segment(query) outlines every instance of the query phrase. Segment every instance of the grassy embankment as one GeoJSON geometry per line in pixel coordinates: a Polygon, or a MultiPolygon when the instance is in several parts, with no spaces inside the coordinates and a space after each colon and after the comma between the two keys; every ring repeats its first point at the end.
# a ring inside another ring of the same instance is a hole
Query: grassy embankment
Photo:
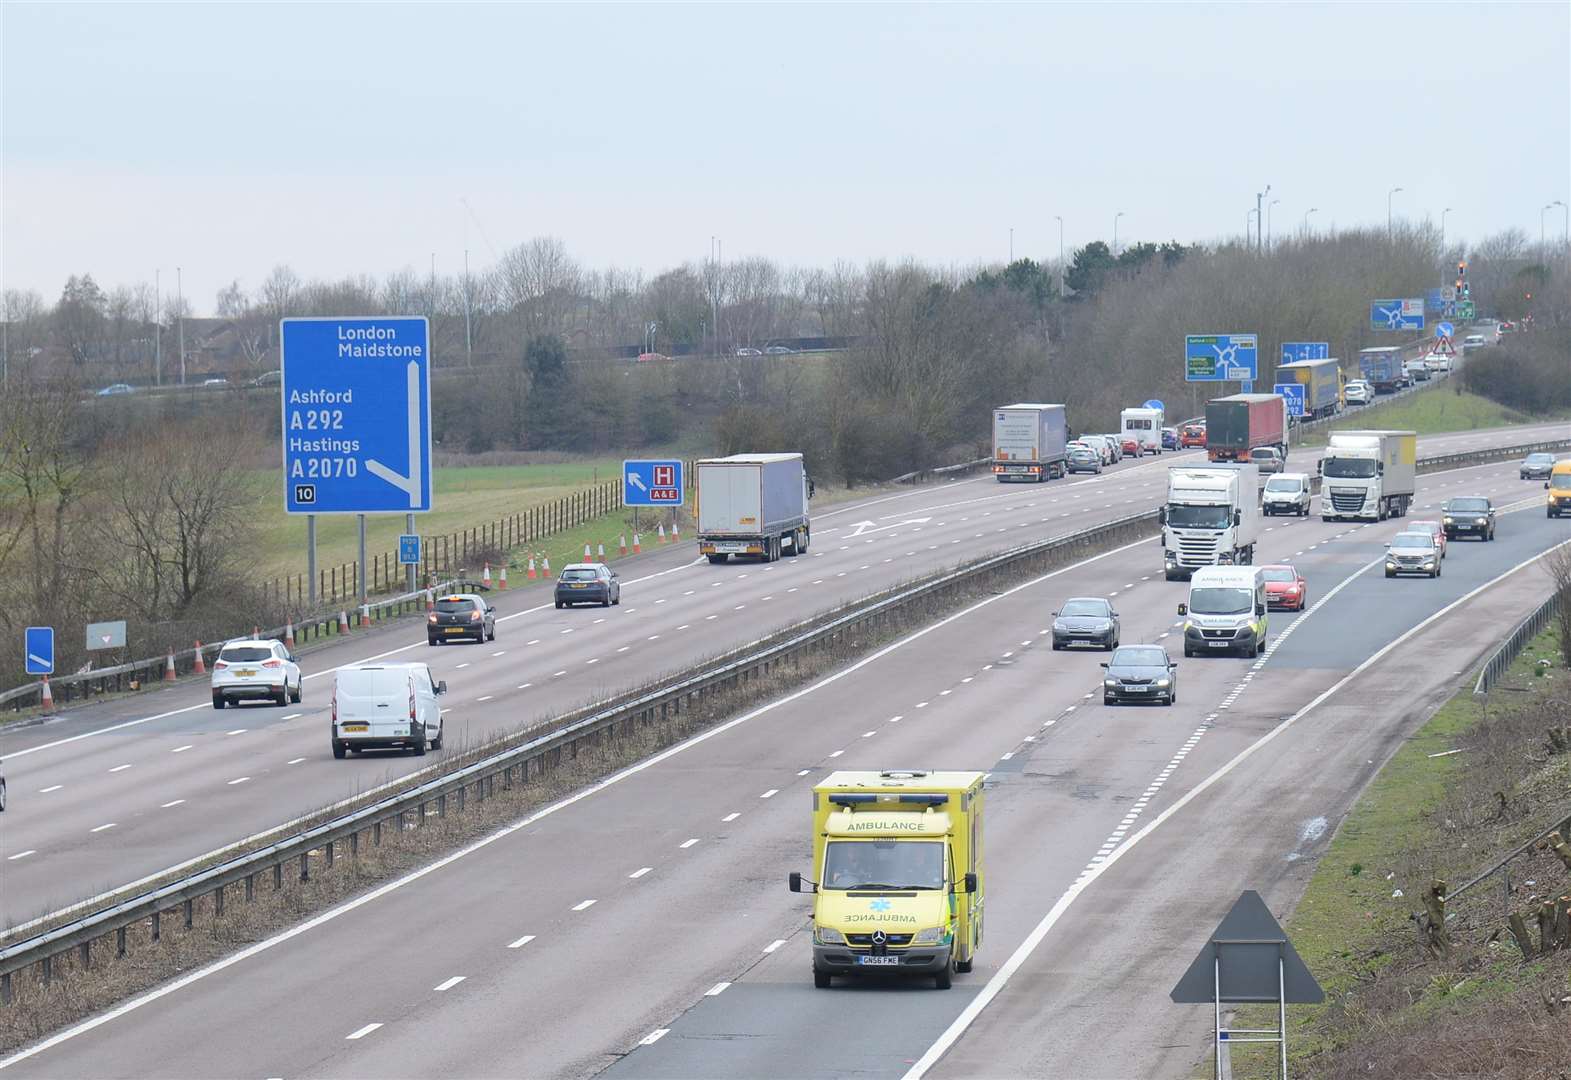
{"type": "MultiPolygon", "coordinates": [[[[1571,706],[1571,675],[1559,657],[1551,630],[1531,643],[1485,705],[1473,698],[1471,682],[1436,713],[1387,763],[1342,822],[1286,927],[1295,946],[1326,992],[1326,1004],[1289,1009],[1291,1074],[1321,1078],[1431,1076],[1553,1077],[1571,1058],[1571,950],[1526,962],[1504,928],[1503,889],[1499,876],[1450,902],[1447,909],[1454,952],[1448,959],[1431,958],[1418,943],[1410,916],[1421,908],[1420,893],[1437,878],[1453,888],[1538,832],[1555,814],[1571,812],[1571,753],[1553,750],[1545,728],[1565,724],[1571,706]]],[[[1512,864],[1511,905],[1516,912],[1532,912],[1540,900],[1571,890],[1571,874],[1542,851],[1512,864]]],[[[1269,1048],[1237,1046],[1231,1052],[1234,1076],[1273,1075],[1269,1048]]],[[[1273,1027],[1274,1009],[1242,1009],[1236,1027],[1273,1027]]],[[[1198,1072],[1210,1075],[1209,1056],[1198,1072]]]]}
{"type": "MultiPolygon", "coordinates": [[[[1331,426],[1331,430],[1412,430],[1421,435],[1443,434],[1542,422],[1558,418],[1559,414],[1527,415],[1508,408],[1485,397],[1467,392],[1456,393],[1451,385],[1443,383],[1385,404],[1375,404],[1346,414],[1331,426]]],[[[1324,443],[1326,434],[1318,431],[1314,441],[1324,443]]]]}

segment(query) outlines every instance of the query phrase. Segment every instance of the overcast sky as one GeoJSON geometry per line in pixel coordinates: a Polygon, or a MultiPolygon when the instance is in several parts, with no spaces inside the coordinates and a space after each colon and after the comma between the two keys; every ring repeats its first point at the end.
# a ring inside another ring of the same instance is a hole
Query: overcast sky
{"type": "Polygon", "coordinates": [[[1016,254],[1056,258],[1061,214],[1068,248],[1109,237],[1119,210],[1119,241],[1204,241],[1242,233],[1255,193],[1271,183],[1273,232],[1296,230],[1311,206],[1314,226],[1384,225],[1390,188],[1398,218],[1448,217],[1448,235],[1475,239],[1514,225],[1538,240],[1541,206],[1571,194],[1571,4],[1091,5],[268,5],[20,4],[3,6],[3,284],[56,297],[67,274],[90,272],[106,286],[182,276],[198,313],[230,279],[252,289],[279,262],[310,278],[413,269],[457,272],[466,242],[476,269],[530,235],[558,235],[584,264],[657,270],[704,257],[717,234],[728,258],[755,253],[798,265],[905,256],[958,265],[1006,258],[1012,226],[1016,254]]]}

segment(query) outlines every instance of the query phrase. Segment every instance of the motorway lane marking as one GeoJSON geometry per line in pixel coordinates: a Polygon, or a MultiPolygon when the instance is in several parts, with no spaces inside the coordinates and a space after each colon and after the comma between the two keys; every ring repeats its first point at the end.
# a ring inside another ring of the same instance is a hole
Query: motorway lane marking
{"type": "Polygon", "coordinates": [[[62,789],[64,785],[56,784],[38,790],[40,794],[49,793],[62,789]]]}
{"type": "MultiPolygon", "coordinates": [[[[169,752],[173,753],[180,753],[193,748],[194,744],[187,744],[182,746],[174,748],[169,752]]],[[[17,756],[13,754],[12,757],[17,756]]]]}
{"type": "MultiPolygon", "coordinates": [[[[1118,846],[1105,860],[1101,860],[1066,890],[976,996],[904,1076],[904,1080],[919,1080],[945,1055],[1037,949],[1061,917],[1086,888],[1144,839],[1223,778],[1394,650],[1466,602],[1528,566],[1565,547],[1570,541],[1551,547],[1486,582],[1427,617],[1372,654],[1341,679],[1214,771],[1118,846]]],[[[1144,802],[1162,785],[1160,781],[1153,783],[1137,806],[1144,802]]],[[[1363,568],[1338,586],[1339,590],[1370,567],[1363,568]]],[[[1206,717],[1209,725],[1217,714],[1206,717]]],[[[1383,557],[1368,565],[1377,565],[1383,557]]]]}
{"type": "Polygon", "coordinates": [[[627,875],[631,879],[638,879],[652,871],[653,868],[645,866],[627,875]]]}
{"type": "Polygon", "coordinates": [[[455,669],[460,669],[467,668],[471,664],[468,662],[464,662],[457,665],[455,669]]]}
{"type": "Polygon", "coordinates": [[[113,767],[107,771],[110,773],[116,773],[131,768],[132,764],[124,764],[113,767]]]}
{"type": "Polygon", "coordinates": [[[490,655],[493,657],[497,657],[505,655],[506,650],[497,650],[490,655]]]}
{"type": "Polygon", "coordinates": [[[433,992],[444,992],[453,988],[466,979],[466,976],[453,976],[433,988],[433,992]]]}
{"type": "Polygon", "coordinates": [[[734,820],[740,816],[740,812],[733,812],[720,819],[724,822],[729,822],[734,820]]]}
{"type": "Polygon", "coordinates": [[[586,899],[573,906],[571,910],[575,912],[580,912],[586,910],[598,901],[595,899],[586,899]]]}
{"type": "Polygon", "coordinates": [[[249,776],[244,776],[228,781],[226,786],[231,786],[240,784],[248,781],[252,778],[249,776]]]}
{"type": "Polygon", "coordinates": [[[678,632],[684,630],[689,629],[691,624],[683,624],[676,628],[678,632]]]}
{"type": "Polygon", "coordinates": [[[811,770],[807,769],[803,769],[798,771],[796,775],[799,777],[807,775],[811,770]]]}
{"type": "Polygon", "coordinates": [[[868,738],[873,737],[876,733],[876,729],[863,732],[862,738],[868,738]]]}
{"type": "Polygon", "coordinates": [[[291,765],[301,763],[307,759],[303,757],[297,757],[299,758],[292,759],[285,763],[288,765],[291,765]]]}
{"type": "Polygon", "coordinates": [[[506,948],[513,949],[517,949],[522,947],[535,939],[535,935],[525,935],[508,944],[506,948]]]}
{"type": "Polygon", "coordinates": [[[844,754],[844,750],[836,750],[829,755],[830,758],[836,758],[844,754]]]}
{"type": "Polygon", "coordinates": [[[226,736],[234,736],[245,733],[248,729],[236,729],[226,732],[226,736]]]}
{"type": "Polygon", "coordinates": [[[627,652],[632,646],[623,646],[615,650],[619,653],[627,652]]]}
{"type": "Polygon", "coordinates": [[[778,793],[778,789],[770,789],[759,796],[760,799],[766,799],[771,798],[778,793]]]}
{"type": "Polygon", "coordinates": [[[485,701],[492,700],[494,695],[484,695],[476,699],[477,702],[481,702],[485,701]]]}
{"type": "Polygon", "coordinates": [[[762,951],[767,954],[772,953],[787,944],[786,939],[776,939],[768,945],[764,947],[762,951]]]}
{"type": "Polygon", "coordinates": [[[358,1040],[363,1038],[383,1026],[380,1022],[368,1024],[345,1036],[346,1040],[358,1040]]]}
{"type": "Polygon", "coordinates": [[[652,1045],[657,1042],[668,1033],[670,1029],[666,1028],[658,1028],[653,1031],[640,1040],[638,1045],[643,1046],[647,1046],[652,1045]]]}
{"type": "Polygon", "coordinates": [[[552,677],[561,677],[567,674],[567,670],[561,670],[554,673],[552,677]]]}
{"type": "Polygon", "coordinates": [[[516,689],[521,690],[526,689],[532,686],[532,682],[526,682],[517,686],[516,689]]]}
{"type": "Polygon", "coordinates": [[[17,853],[7,857],[7,861],[16,861],[27,857],[36,853],[36,849],[29,849],[17,853]]]}
{"type": "Polygon", "coordinates": [[[541,639],[533,639],[527,642],[526,641],[526,646],[531,646],[539,644],[541,639]]]}
{"type": "Polygon", "coordinates": [[[690,848],[700,842],[700,838],[690,838],[679,845],[679,848],[684,850],[690,848]]]}
{"type": "Polygon", "coordinates": [[[98,833],[116,827],[116,823],[112,822],[101,825],[90,830],[91,833],[98,833]]]}
{"type": "Polygon", "coordinates": [[[600,658],[592,658],[586,661],[586,666],[599,662],[600,658]]]}
{"type": "Polygon", "coordinates": [[[160,808],[171,808],[185,803],[186,799],[176,799],[169,802],[162,804],[160,808]]]}
{"type": "Polygon", "coordinates": [[[706,992],[704,996],[709,997],[714,997],[719,995],[732,985],[730,981],[724,981],[716,984],[706,992]]]}
{"type": "Polygon", "coordinates": [[[301,713],[294,713],[292,714],[287,714],[281,718],[286,721],[298,718],[305,714],[301,713]]]}

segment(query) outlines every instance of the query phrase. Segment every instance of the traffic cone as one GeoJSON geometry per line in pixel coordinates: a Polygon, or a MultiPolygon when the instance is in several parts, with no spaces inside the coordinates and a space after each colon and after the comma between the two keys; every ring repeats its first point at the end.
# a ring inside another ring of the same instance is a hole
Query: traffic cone
{"type": "Polygon", "coordinates": [[[537,580],[537,573],[535,559],[532,554],[528,559],[527,570],[527,580],[537,580]]]}
{"type": "Polygon", "coordinates": [[[620,535],[619,540],[619,557],[624,557],[628,555],[629,551],[627,546],[625,533],[620,535]]]}
{"type": "Polygon", "coordinates": [[[606,564],[606,557],[603,543],[597,543],[598,558],[598,562],[602,564],[606,564]]]}
{"type": "Polygon", "coordinates": [[[673,543],[679,542],[679,524],[675,521],[673,521],[673,527],[671,531],[671,538],[673,543]]]}
{"type": "Polygon", "coordinates": [[[482,583],[488,591],[492,586],[492,578],[488,560],[484,565],[482,579],[482,583]]]}
{"type": "Polygon", "coordinates": [[[667,538],[663,523],[660,523],[658,527],[658,544],[663,545],[667,543],[667,538]]]}
{"type": "Polygon", "coordinates": [[[48,676],[42,677],[41,701],[41,708],[46,712],[52,712],[54,704],[49,678],[48,676]]]}
{"type": "Polygon", "coordinates": [[[201,642],[198,639],[195,643],[195,651],[192,672],[199,675],[207,673],[202,651],[203,647],[201,642]]]}
{"type": "Polygon", "coordinates": [[[548,554],[544,554],[542,557],[542,576],[548,579],[551,575],[551,571],[548,554]]]}
{"type": "Polygon", "coordinates": [[[166,669],[163,677],[165,682],[172,682],[176,681],[176,673],[174,653],[172,647],[168,652],[166,660],[166,669]]]}
{"type": "Polygon", "coordinates": [[[350,632],[350,627],[346,611],[341,609],[338,630],[340,634],[346,634],[350,632]]]}
{"type": "Polygon", "coordinates": [[[369,603],[361,605],[360,618],[360,627],[367,628],[371,625],[371,621],[369,613],[369,603]]]}
{"type": "Polygon", "coordinates": [[[507,564],[504,563],[501,567],[498,585],[499,590],[507,590],[507,564]]]}
{"type": "Polygon", "coordinates": [[[292,620],[286,624],[286,629],[284,642],[287,649],[292,652],[294,651],[296,646],[294,633],[292,625],[292,620]]]}
{"type": "Polygon", "coordinates": [[[635,555],[641,553],[641,546],[640,535],[635,531],[633,543],[633,552],[635,555]]]}
{"type": "Polygon", "coordinates": [[[593,561],[593,556],[590,544],[586,542],[584,549],[583,560],[585,563],[589,563],[593,561]]]}

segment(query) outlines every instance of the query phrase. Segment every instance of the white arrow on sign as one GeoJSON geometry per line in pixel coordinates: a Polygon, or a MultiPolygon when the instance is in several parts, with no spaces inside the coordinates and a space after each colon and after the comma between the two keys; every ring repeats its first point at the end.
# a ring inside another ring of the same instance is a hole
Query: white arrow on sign
{"type": "Polygon", "coordinates": [[[855,531],[848,534],[846,538],[855,538],[869,533],[883,531],[913,524],[924,524],[932,520],[930,516],[916,519],[911,519],[884,526],[878,526],[872,521],[864,521],[855,523],[852,527],[855,531]]]}
{"type": "Polygon", "coordinates": [[[34,654],[28,653],[27,658],[28,662],[38,667],[48,667],[52,666],[51,662],[47,659],[34,654]]]}
{"type": "Polygon", "coordinates": [[[369,459],[366,463],[367,469],[376,476],[409,494],[409,504],[412,509],[420,506],[422,490],[422,412],[420,406],[420,391],[419,364],[412,360],[407,367],[407,412],[408,456],[410,473],[407,477],[393,470],[377,460],[369,459]]]}
{"type": "Polygon", "coordinates": [[[631,485],[642,491],[647,493],[648,489],[639,476],[633,472],[628,472],[626,475],[627,482],[631,485]]]}

